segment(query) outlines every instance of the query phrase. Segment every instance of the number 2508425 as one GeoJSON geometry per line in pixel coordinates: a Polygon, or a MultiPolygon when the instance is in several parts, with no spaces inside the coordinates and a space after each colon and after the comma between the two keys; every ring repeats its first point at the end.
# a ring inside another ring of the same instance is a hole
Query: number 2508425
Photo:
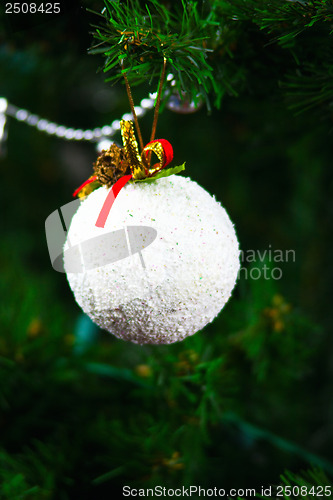
{"type": "Polygon", "coordinates": [[[41,4],[33,3],[29,3],[7,2],[5,5],[5,13],[8,14],[51,14],[60,14],[60,2],[56,3],[39,3],[41,4]]]}
{"type": "Polygon", "coordinates": [[[305,485],[300,486],[294,485],[296,486],[286,486],[278,485],[276,488],[276,497],[302,497],[316,496],[317,497],[331,496],[332,492],[331,490],[332,486],[321,486],[319,485],[310,487],[305,485]]]}

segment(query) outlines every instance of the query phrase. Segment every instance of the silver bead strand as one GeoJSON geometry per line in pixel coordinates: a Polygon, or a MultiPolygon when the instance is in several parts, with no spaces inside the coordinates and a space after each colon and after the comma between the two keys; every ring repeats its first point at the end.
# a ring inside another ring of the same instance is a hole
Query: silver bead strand
{"type": "Polygon", "coordinates": [[[8,101],[4,98],[0,98],[0,155],[3,155],[5,150],[5,143],[7,135],[6,126],[6,115],[8,107],[8,101]]]}
{"type": "MultiPolygon", "coordinates": [[[[114,120],[110,125],[106,125],[100,128],[90,129],[85,130],[79,129],[75,129],[54,123],[47,120],[9,103],[6,98],[0,97],[0,144],[5,138],[5,133],[6,117],[9,116],[32,127],[36,128],[41,132],[69,141],[81,141],[96,142],[96,148],[98,152],[109,148],[112,142],[110,139],[116,132],[120,130],[120,120],[114,120]]],[[[143,116],[154,107],[155,94],[149,94],[149,98],[143,98],[139,106],[135,106],[135,110],[138,117],[143,116]]],[[[128,113],[124,113],[121,120],[132,120],[132,114],[128,113]]]]}

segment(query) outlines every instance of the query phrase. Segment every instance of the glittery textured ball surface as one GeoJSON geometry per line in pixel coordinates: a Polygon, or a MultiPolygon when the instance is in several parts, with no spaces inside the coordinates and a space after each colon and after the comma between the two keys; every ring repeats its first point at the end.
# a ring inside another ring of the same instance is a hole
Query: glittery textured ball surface
{"type": "Polygon", "coordinates": [[[228,300],[235,285],[239,268],[239,251],[237,238],[232,224],[224,208],[205,190],[189,178],[174,175],[148,183],[128,183],[119,193],[112,207],[104,228],[97,228],[95,224],[108,192],[106,187],[100,187],[83,200],[71,223],[65,248],[69,245],[84,249],[84,242],[90,241],[90,255],[81,255],[79,250],[77,257],[84,263],[81,272],[72,272],[72,267],[64,251],[64,262],[68,280],[76,300],[83,310],[96,323],[119,338],[141,344],[164,344],[179,341],[197,332],[214,319],[228,300]],[[104,235],[108,235],[110,246],[114,245],[113,257],[107,261],[102,250],[98,246],[104,235]],[[118,239],[112,240],[111,235],[119,235],[118,239]],[[85,261],[90,263],[85,267],[85,261]]]}

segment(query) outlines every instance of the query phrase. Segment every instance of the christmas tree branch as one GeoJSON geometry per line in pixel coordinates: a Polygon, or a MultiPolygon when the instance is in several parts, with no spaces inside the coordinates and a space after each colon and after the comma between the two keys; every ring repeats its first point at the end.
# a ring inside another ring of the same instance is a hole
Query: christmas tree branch
{"type": "Polygon", "coordinates": [[[333,74],[333,57],[329,50],[332,31],[333,11],[333,0],[318,0],[290,2],[251,0],[211,0],[192,2],[179,1],[165,6],[165,2],[132,0],[126,2],[105,0],[106,7],[99,19],[105,20],[94,31],[95,44],[89,53],[101,53],[105,55],[104,71],[109,75],[107,81],[116,82],[123,76],[119,61],[123,61],[130,85],[152,82],[160,77],[159,70],[162,61],[166,58],[169,71],[175,78],[165,82],[165,89],[178,94],[179,99],[197,103],[204,100],[209,110],[212,96],[216,107],[220,106],[222,98],[226,93],[236,96],[248,89],[262,89],[261,82],[268,63],[272,69],[270,80],[273,84],[269,89],[266,85],[267,93],[287,89],[287,97],[292,97],[291,107],[298,112],[315,107],[323,109],[331,105],[333,98],[329,77],[325,83],[322,73],[333,74]],[[312,91],[307,90],[304,84],[311,81],[312,91]]]}
{"type": "Polygon", "coordinates": [[[152,130],[151,134],[150,141],[153,141],[155,137],[157,125],[159,111],[161,99],[163,84],[164,84],[166,69],[166,60],[164,57],[163,64],[160,79],[158,91],[156,101],[154,116],[152,130]]]}
{"type": "Polygon", "coordinates": [[[300,446],[269,431],[261,428],[243,420],[231,412],[223,413],[222,419],[222,423],[234,425],[242,433],[249,439],[256,441],[257,440],[264,440],[268,442],[276,448],[287,453],[294,454],[310,464],[320,467],[328,473],[332,475],[333,473],[333,464],[324,458],[312,453],[300,446]]]}
{"type": "Polygon", "coordinates": [[[144,146],[141,131],[139,125],[138,119],[136,113],[133,99],[131,90],[126,73],[124,70],[123,75],[124,79],[129,102],[131,109],[136,130],[139,140],[141,150],[143,150],[144,146]]]}
{"type": "Polygon", "coordinates": [[[166,60],[171,73],[182,76],[176,79],[176,88],[181,98],[185,93],[187,99],[198,101],[198,94],[204,97],[209,106],[208,95],[211,91],[219,94],[220,90],[216,84],[213,69],[207,60],[210,50],[205,43],[219,23],[209,10],[205,12],[195,3],[182,1],[174,3],[169,9],[156,0],[151,0],[148,5],[143,5],[137,0],[129,0],[125,2],[105,0],[104,25],[96,27],[94,37],[97,43],[89,50],[91,54],[105,54],[104,72],[111,74],[107,81],[116,82],[121,78],[123,69],[119,64],[120,60],[125,66],[128,79],[131,85],[136,85],[147,81],[147,75],[150,75],[150,82],[159,76],[159,69],[162,61],[166,60]]]}

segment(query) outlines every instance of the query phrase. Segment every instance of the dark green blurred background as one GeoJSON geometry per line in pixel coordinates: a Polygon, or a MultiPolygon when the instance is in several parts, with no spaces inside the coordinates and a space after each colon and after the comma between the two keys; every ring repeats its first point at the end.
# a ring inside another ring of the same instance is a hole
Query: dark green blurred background
{"type": "MultiPolygon", "coordinates": [[[[272,58],[257,67],[256,58],[266,57],[262,48],[248,63],[249,78],[238,98],[225,96],[220,110],[208,115],[204,108],[193,114],[178,114],[165,109],[160,117],[157,136],[168,139],[174,147],[176,165],[186,161],[186,174],[220,200],[234,222],[242,251],[295,250],[295,260],[276,264],[283,270],[282,280],[254,280],[241,278],[227,307],[213,323],[192,338],[173,346],[141,347],[121,341],[96,328],[81,314],[63,275],[51,270],[44,232],[44,221],[52,211],[71,200],[72,191],[89,176],[97,154],[93,143],[71,142],[48,136],[9,117],[6,152],[0,159],[2,229],[0,243],[1,292],[0,333],[0,499],[24,498],[111,498],[112,492],[126,484],[139,487],[192,485],[229,488],[252,487],[279,483],[279,476],[286,468],[296,473],[313,465],[322,467],[329,476],[333,471],[333,399],[331,258],[332,184],[332,114],[314,110],[295,116],[289,109],[278,83],[280,76],[272,58]]],[[[51,121],[75,128],[94,128],[110,123],[129,110],[124,85],[110,86],[103,81],[103,72],[96,72],[103,60],[86,54],[92,42],[90,32],[95,19],[84,7],[100,10],[100,1],[68,3],[60,17],[34,25],[15,23],[2,15],[0,45],[0,97],[51,121]]],[[[151,111],[140,121],[145,138],[150,134],[152,115],[151,111]]],[[[133,90],[136,105],[153,89],[145,86],[133,90]]],[[[264,265],[244,262],[243,267],[264,265]]]]}

